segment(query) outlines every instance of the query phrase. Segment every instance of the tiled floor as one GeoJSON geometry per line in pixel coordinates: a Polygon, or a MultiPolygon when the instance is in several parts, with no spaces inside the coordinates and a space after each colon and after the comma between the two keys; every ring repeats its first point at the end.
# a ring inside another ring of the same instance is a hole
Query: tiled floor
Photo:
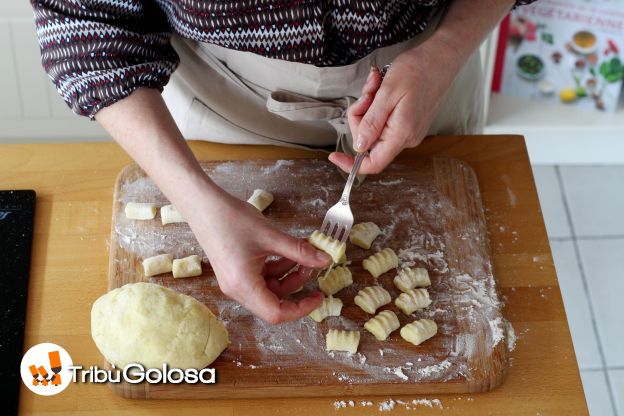
{"type": "Polygon", "coordinates": [[[624,166],[534,166],[534,175],[550,241],[556,268],[573,339],[589,409],[592,416],[624,416],[624,318],[624,306],[621,299],[624,292],[624,166]]]}

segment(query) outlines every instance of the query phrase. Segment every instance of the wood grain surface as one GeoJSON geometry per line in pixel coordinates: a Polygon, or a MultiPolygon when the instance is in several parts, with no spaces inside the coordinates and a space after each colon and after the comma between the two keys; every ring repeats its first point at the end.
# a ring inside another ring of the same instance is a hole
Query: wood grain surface
{"type": "MultiPolygon", "coordinates": [[[[205,304],[225,322],[230,334],[231,345],[211,366],[217,370],[218,383],[214,385],[119,383],[111,387],[122,396],[137,398],[213,398],[284,397],[421,393],[459,393],[487,391],[500,385],[508,366],[504,324],[492,274],[488,236],[476,177],[469,165],[458,159],[436,157],[395,162],[383,173],[370,178],[352,193],[350,203],[356,222],[373,221],[384,230],[368,251],[349,244],[347,254],[355,283],[334,295],[343,301],[342,317],[316,323],[308,318],[280,325],[268,325],[225,297],[219,289],[207,258],[186,224],[162,225],[159,217],[146,221],[128,220],[123,212],[127,202],[154,202],[162,206],[170,203],[137,165],[128,166],[118,175],[113,202],[109,289],[136,282],[150,281],[194,297],[205,304]],[[392,304],[379,308],[394,310],[403,325],[421,318],[435,319],[440,329],[435,337],[417,347],[403,340],[397,330],[383,343],[363,329],[363,323],[371,317],[353,303],[354,295],[366,286],[381,285],[395,298],[401,293],[392,282],[397,270],[392,270],[375,279],[361,267],[361,260],[387,246],[399,253],[400,266],[426,267],[433,281],[429,291],[433,302],[428,309],[407,316],[392,304]],[[164,253],[173,254],[176,259],[199,253],[204,259],[203,276],[177,280],[169,273],[150,278],[144,276],[141,262],[145,258],[164,253]],[[338,352],[329,354],[324,350],[325,335],[330,328],[358,330],[362,335],[356,356],[338,352]]],[[[212,179],[231,194],[242,200],[248,199],[255,189],[267,189],[275,195],[275,201],[264,213],[270,221],[285,232],[303,238],[319,227],[327,209],[339,200],[345,181],[333,164],[321,159],[202,162],[203,168],[212,179]]],[[[313,278],[303,292],[319,288],[313,278]]]]}
{"type": "MultiPolygon", "coordinates": [[[[491,246],[493,266],[500,292],[505,302],[504,315],[513,323],[518,339],[510,357],[511,365],[504,383],[497,389],[481,394],[392,395],[382,394],[359,398],[372,401],[373,407],[356,406],[335,410],[334,401],[354,399],[348,395],[338,394],[332,398],[178,400],[133,400],[120,397],[104,385],[75,383],[55,397],[36,396],[23,386],[20,397],[20,413],[27,415],[111,414],[144,415],[164,414],[197,415],[358,415],[379,414],[378,405],[387,400],[440,399],[441,407],[415,406],[421,415],[459,414],[464,415],[587,415],[581,382],[524,141],[520,136],[429,137],[418,148],[401,153],[400,159],[429,156],[447,156],[466,160],[477,174],[491,246]]],[[[76,144],[0,145],[0,189],[36,189],[37,207],[26,329],[25,350],[40,342],[54,342],[68,350],[74,362],[84,366],[101,365],[102,357],[90,337],[90,309],[94,300],[107,290],[113,190],[116,176],[131,160],[114,143],[84,143],[76,144]]],[[[203,142],[190,142],[197,158],[204,160],[284,159],[318,157],[322,154],[274,147],[221,145],[203,142]]],[[[416,413],[397,403],[391,415],[406,415],[416,413]]]]}

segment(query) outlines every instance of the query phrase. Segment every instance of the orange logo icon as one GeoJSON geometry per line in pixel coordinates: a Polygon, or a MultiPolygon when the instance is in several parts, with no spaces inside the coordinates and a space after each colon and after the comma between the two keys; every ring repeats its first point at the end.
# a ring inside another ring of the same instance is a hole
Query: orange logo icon
{"type": "Polygon", "coordinates": [[[21,368],[22,378],[26,386],[32,391],[38,394],[45,395],[51,395],[56,394],[63,390],[70,384],[71,376],[69,369],[73,364],[69,355],[63,348],[55,344],[49,343],[45,343],[36,345],[27,351],[22,360],[21,368]]]}
{"type": "Polygon", "coordinates": [[[36,386],[40,384],[47,386],[49,383],[54,386],[58,386],[62,384],[61,379],[60,372],[62,368],[61,362],[60,355],[58,350],[48,353],[51,371],[54,372],[52,376],[48,378],[48,373],[43,365],[37,368],[35,365],[30,365],[29,369],[33,377],[33,385],[36,386]],[[41,376],[43,380],[39,380],[39,376],[41,376]]]}

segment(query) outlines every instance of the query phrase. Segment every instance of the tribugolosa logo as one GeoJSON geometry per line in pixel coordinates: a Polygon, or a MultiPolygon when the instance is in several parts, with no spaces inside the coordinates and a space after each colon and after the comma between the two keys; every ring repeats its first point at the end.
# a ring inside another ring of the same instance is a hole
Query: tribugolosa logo
{"type": "Polygon", "coordinates": [[[0,221],[3,220],[4,220],[13,212],[11,211],[0,211],[0,221]]]}
{"type": "Polygon", "coordinates": [[[216,384],[216,370],[212,368],[195,369],[191,368],[186,369],[170,368],[165,362],[161,368],[145,368],[142,364],[132,363],[125,365],[123,369],[114,367],[106,370],[93,366],[86,369],[79,365],[75,366],[66,350],[54,343],[41,343],[30,348],[25,354],[21,362],[20,370],[22,379],[25,385],[36,394],[48,396],[57,394],[64,390],[70,383],[117,383],[124,382],[134,384],[146,382],[154,384],[167,383],[177,384],[181,383],[196,384],[194,383],[216,384]]]}
{"type": "Polygon", "coordinates": [[[20,369],[23,382],[33,392],[40,395],[50,396],[61,392],[72,382],[72,374],[69,369],[74,366],[71,358],[65,349],[53,343],[42,343],[32,347],[27,351],[22,360],[20,369]]]}

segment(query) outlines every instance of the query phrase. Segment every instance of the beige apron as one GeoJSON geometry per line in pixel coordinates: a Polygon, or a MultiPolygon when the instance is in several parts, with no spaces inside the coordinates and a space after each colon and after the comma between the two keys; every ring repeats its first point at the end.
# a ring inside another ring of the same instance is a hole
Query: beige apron
{"type": "MultiPolygon", "coordinates": [[[[228,49],[215,45],[187,40],[174,36],[172,43],[182,62],[162,94],[166,103],[185,138],[237,144],[265,144],[326,150],[335,146],[337,150],[353,155],[352,142],[346,117],[346,108],[359,97],[371,66],[381,67],[393,61],[401,52],[414,47],[428,38],[435,29],[444,12],[440,11],[435,14],[424,32],[407,41],[379,49],[350,65],[333,67],[319,67],[312,65],[267,58],[255,54],[228,49]]],[[[483,103],[481,66],[477,51],[458,76],[446,96],[427,134],[476,134],[483,129],[483,103]]]]}

